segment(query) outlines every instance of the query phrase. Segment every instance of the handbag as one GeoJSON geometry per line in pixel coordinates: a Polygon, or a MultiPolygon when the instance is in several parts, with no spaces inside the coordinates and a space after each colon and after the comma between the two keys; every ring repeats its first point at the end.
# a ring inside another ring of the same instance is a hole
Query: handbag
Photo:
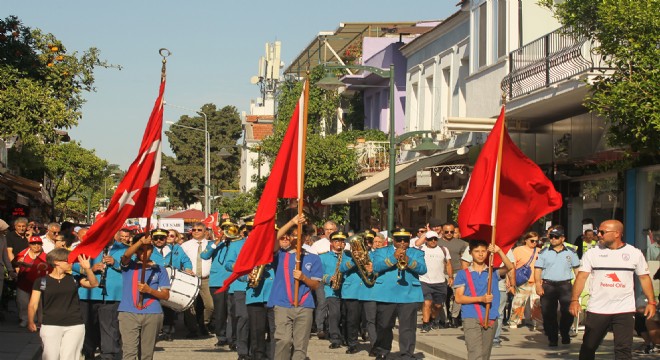
{"type": "Polygon", "coordinates": [[[516,286],[520,286],[524,284],[529,281],[531,274],[532,270],[530,266],[531,263],[534,258],[536,250],[536,248],[535,247],[533,253],[526,264],[517,269],[516,269],[515,273],[516,279],[516,286]]]}

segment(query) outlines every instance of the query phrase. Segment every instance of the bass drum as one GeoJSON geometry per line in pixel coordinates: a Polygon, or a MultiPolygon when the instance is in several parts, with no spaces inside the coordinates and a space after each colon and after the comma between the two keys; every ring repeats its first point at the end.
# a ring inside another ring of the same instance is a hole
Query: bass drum
{"type": "Polygon", "coordinates": [[[199,292],[201,281],[198,277],[170,267],[165,267],[171,281],[170,295],[168,300],[161,300],[161,305],[169,308],[178,312],[181,312],[186,310],[192,306],[199,292]]]}

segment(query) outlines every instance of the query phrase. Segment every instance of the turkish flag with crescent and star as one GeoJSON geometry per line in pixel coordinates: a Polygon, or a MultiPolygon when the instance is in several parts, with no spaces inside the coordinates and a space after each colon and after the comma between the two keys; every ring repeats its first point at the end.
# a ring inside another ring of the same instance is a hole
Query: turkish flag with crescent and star
{"type": "Polygon", "coordinates": [[[109,203],[104,215],[92,225],[80,244],[69,255],[69,262],[76,262],[79,254],[84,254],[92,258],[96,257],[109,242],[113,240],[114,236],[124,225],[126,218],[151,217],[157,195],[161,168],[161,141],[163,114],[163,96],[165,88],[165,78],[161,79],[159,93],[144,133],[138,155],[119,184],[109,203]]]}
{"type": "Polygon", "coordinates": [[[202,224],[203,222],[207,228],[211,228],[213,232],[217,239],[220,235],[220,234],[218,226],[218,218],[219,214],[220,213],[216,212],[214,213],[209,215],[206,219],[202,220],[202,224]]]}

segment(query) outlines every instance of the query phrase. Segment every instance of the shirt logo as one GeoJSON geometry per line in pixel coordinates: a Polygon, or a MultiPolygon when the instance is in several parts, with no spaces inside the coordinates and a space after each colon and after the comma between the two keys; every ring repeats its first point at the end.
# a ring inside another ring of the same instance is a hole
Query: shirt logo
{"type": "Polygon", "coordinates": [[[304,267],[307,271],[311,272],[312,264],[310,263],[306,263],[305,262],[304,267]]]}
{"type": "Polygon", "coordinates": [[[630,259],[630,255],[628,254],[622,254],[622,257],[624,261],[629,261],[630,259]]]}
{"type": "Polygon", "coordinates": [[[600,284],[601,287],[618,288],[626,288],[626,284],[625,284],[620,280],[615,272],[609,274],[605,274],[605,278],[609,279],[612,281],[610,282],[605,282],[601,281],[600,284]]]}

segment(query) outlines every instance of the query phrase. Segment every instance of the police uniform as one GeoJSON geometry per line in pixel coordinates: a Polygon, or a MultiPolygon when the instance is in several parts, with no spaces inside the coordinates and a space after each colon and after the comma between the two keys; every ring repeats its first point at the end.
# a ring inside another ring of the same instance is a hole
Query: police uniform
{"type": "MultiPolygon", "coordinates": [[[[425,274],[427,270],[424,258],[424,253],[420,250],[408,247],[405,253],[408,258],[407,266],[401,271],[397,266],[398,261],[395,257],[395,248],[392,244],[374,251],[372,257],[374,272],[378,273],[374,289],[374,297],[377,302],[377,314],[376,325],[378,336],[375,345],[374,351],[378,359],[385,359],[391,348],[393,336],[392,330],[397,316],[399,320],[399,345],[402,358],[413,359],[416,339],[416,331],[417,309],[424,300],[418,275],[425,274]]],[[[409,244],[411,233],[405,228],[393,230],[394,241],[409,244]]]]}
{"type": "MultiPolygon", "coordinates": [[[[574,317],[569,313],[570,300],[572,289],[571,281],[574,275],[573,269],[579,267],[579,260],[574,245],[570,247],[565,242],[563,247],[559,252],[548,246],[542,248],[535,263],[535,269],[542,269],[541,275],[544,294],[541,298],[541,304],[544,327],[544,331],[548,338],[551,346],[556,346],[558,341],[558,332],[562,339],[562,343],[566,344],[570,343],[569,331],[574,317]],[[557,306],[558,302],[560,307],[560,311],[559,328],[557,318],[557,306]]],[[[564,236],[563,230],[555,229],[550,232],[550,235],[564,236]]]]}
{"type": "Polygon", "coordinates": [[[341,347],[342,339],[340,330],[341,312],[341,283],[339,289],[332,289],[332,279],[340,269],[342,259],[339,257],[344,255],[343,247],[340,253],[333,252],[333,246],[332,242],[337,241],[345,241],[347,237],[346,233],[342,231],[335,231],[330,236],[330,251],[324,253],[319,255],[323,268],[323,276],[322,281],[328,312],[328,326],[329,338],[331,343],[330,348],[336,349],[341,347]]]}
{"type": "MultiPolygon", "coordinates": [[[[85,337],[83,345],[83,354],[86,359],[94,359],[94,353],[97,347],[101,350],[100,359],[114,359],[121,351],[118,317],[118,306],[122,296],[122,279],[120,263],[121,257],[126,252],[127,246],[120,242],[115,242],[105,248],[103,252],[90,261],[91,267],[101,262],[105,253],[114,259],[114,265],[107,264],[106,270],[94,273],[100,286],[90,289],[79,286],[78,293],[82,315],[85,325],[85,337]]],[[[81,276],[79,263],[75,263],[72,268],[73,273],[81,276]]]]}

